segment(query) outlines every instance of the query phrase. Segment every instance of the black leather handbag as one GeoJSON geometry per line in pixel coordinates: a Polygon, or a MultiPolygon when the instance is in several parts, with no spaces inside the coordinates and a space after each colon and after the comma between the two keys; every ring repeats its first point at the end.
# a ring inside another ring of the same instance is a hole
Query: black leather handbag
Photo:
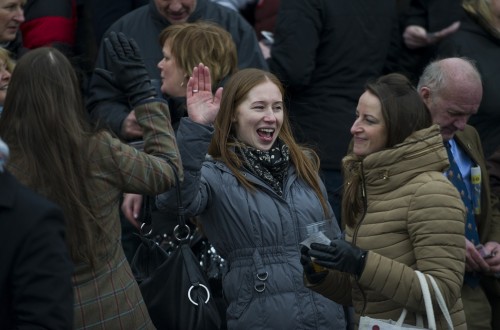
{"type": "MultiPolygon", "coordinates": [[[[142,242],[138,248],[131,263],[132,270],[139,284],[140,289],[152,320],[157,329],[205,330],[220,329],[222,325],[221,316],[217,303],[212,294],[206,272],[201,268],[200,263],[190,245],[192,238],[191,229],[184,219],[179,182],[176,173],[176,179],[178,211],[178,224],[175,228],[173,235],[177,241],[175,245],[164,246],[156,240],[148,237],[148,233],[143,233],[147,225],[143,227],[141,233],[142,242]]],[[[143,208],[146,222],[150,221],[151,217],[147,215],[151,210],[152,197],[146,197],[143,204],[143,208]]]]}

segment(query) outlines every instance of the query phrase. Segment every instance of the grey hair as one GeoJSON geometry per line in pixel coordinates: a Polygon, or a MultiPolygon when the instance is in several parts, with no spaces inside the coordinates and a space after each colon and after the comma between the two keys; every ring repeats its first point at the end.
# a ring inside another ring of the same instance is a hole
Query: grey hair
{"type": "MultiPolygon", "coordinates": [[[[442,65],[442,61],[448,59],[446,58],[432,61],[425,67],[421,76],[418,82],[417,88],[418,92],[421,88],[421,87],[425,86],[435,91],[438,91],[445,85],[446,81],[447,75],[444,70],[442,65]]],[[[466,57],[455,57],[455,59],[459,59],[469,64],[472,70],[477,77],[481,82],[481,76],[474,60],[466,57]]]]}

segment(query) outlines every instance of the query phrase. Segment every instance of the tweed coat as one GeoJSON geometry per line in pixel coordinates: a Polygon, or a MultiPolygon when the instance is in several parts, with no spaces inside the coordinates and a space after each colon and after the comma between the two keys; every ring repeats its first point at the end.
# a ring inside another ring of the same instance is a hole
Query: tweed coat
{"type": "MultiPolygon", "coordinates": [[[[317,285],[309,285],[313,289],[338,302],[354,306],[357,324],[360,314],[375,318],[397,320],[405,307],[409,312],[405,323],[415,324],[415,313],[426,314],[422,293],[415,269],[433,276],[439,286],[450,312],[455,329],[466,329],[464,312],[460,296],[465,267],[464,206],[456,189],[442,173],[450,165],[438,126],[434,126],[416,132],[399,145],[366,156],[362,162],[365,211],[354,227],[346,226],[346,240],[367,251],[366,264],[363,272],[359,278],[335,271],[330,271],[326,279],[317,285]]],[[[438,312],[436,321],[439,329],[445,328],[444,318],[438,312]]]]}
{"type": "MultiPolygon", "coordinates": [[[[73,278],[75,302],[75,329],[154,329],[141,293],[132,273],[121,246],[121,227],[119,217],[120,198],[124,192],[154,195],[169,189],[174,181],[172,168],[163,158],[170,159],[178,168],[178,172],[182,175],[179,156],[174,133],[170,124],[168,107],[166,103],[154,99],[135,108],[136,117],[144,132],[144,153],[112,137],[108,132],[102,131],[91,139],[91,171],[94,190],[89,193],[99,224],[108,235],[108,242],[102,251],[97,251],[102,258],[97,268],[93,269],[87,264],[77,264],[73,278]]],[[[20,180],[25,179],[21,159],[16,158],[15,149],[11,148],[11,169],[20,180]]]]}
{"type": "MultiPolygon", "coordinates": [[[[490,241],[500,242],[500,220],[499,197],[491,193],[491,188],[485,158],[482,149],[482,144],[477,130],[472,125],[466,125],[463,131],[457,132],[454,138],[457,144],[471,159],[476,164],[481,168],[481,213],[476,218],[478,229],[480,242],[483,244],[490,241]]],[[[484,290],[488,295],[492,306],[500,306],[500,280],[492,276],[481,276],[481,283],[484,290]]],[[[500,315],[493,313],[494,324],[500,324],[500,315]]]]}
{"type": "MultiPolygon", "coordinates": [[[[283,183],[283,193],[280,197],[262,179],[241,168],[241,172],[254,186],[256,191],[251,191],[240,184],[231,170],[221,161],[205,158],[214,128],[194,123],[188,118],[182,118],[177,132],[177,136],[185,173],[182,191],[187,216],[199,215],[205,234],[228,264],[229,271],[224,275],[222,285],[227,303],[227,328],[231,330],[254,329],[293,329],[310,330],[345,329],[344,311],[340,305],[306,288],[303,283],[299,244],[305,237],[300,228],[313,222],[330,219],[336,235],[341,234],[331,209],[329,209],[330,218],[325,216],[318,197],[297,175],[294,166],[290,165],[283,183]]],[[[168,191],[157,198],[158,207],[163,209],[175,206],[175,191],[168,191]]],[[[326,200],[326,192],[323,185],[323,193],[326,200]]]]}

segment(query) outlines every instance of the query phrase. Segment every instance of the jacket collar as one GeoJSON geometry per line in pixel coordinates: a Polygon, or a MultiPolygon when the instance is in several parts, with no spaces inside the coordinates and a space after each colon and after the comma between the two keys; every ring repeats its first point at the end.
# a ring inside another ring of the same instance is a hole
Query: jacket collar
{"type": "Polygon", "coordinates": [[[431,127],[415,132],[401,143],[389,149],[385,149],[369,155],[363,159],[363,172],[367,190],[375,189],[371,192],[380,193],[396,189],[420,174],[430,171],[443,172],[449,165],[447,154],[438,125],[433,125],[431,127]]]}

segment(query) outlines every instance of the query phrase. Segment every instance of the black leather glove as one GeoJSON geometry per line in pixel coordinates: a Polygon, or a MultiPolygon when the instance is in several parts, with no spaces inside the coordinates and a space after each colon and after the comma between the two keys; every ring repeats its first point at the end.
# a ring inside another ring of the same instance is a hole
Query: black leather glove
{"type": "Polygon", "coordinates": [[[133,39],[129,39],[122,33],[111,32],[104,40],[104,44],[106,48],[108,56],[108,66],[115,78],[116,84],[122,91],[128,95],[131,104],[134,106],[139,102],[147,98],[156,96],[156,91],[151,83],[150,78],[142,59],[139,48],[133,39]]]}
{"type": "Polygon", "coordinates": [[[304,271],[304,273],[309,283],[314,284],[316,284],[320,282],[327,276],[328,272],[327,270],[322,271],[318,272],[315,270],[311,259],[308,254],[309,249],[305,246],[304,245],[301,249],[301,257],[300,261],[303,267],[304,271]]]}
{"type": "Polygon", "coordinates": [[[310,245],[309,256],[316,258],[315,263],[328,268],[352,274],[358,276],[362,274],[365,264],[365,258],[367,252],[353,245],[346,241],[338,239],[335,239],[328,245],[317,243],[313,243],[310,245]]]}

